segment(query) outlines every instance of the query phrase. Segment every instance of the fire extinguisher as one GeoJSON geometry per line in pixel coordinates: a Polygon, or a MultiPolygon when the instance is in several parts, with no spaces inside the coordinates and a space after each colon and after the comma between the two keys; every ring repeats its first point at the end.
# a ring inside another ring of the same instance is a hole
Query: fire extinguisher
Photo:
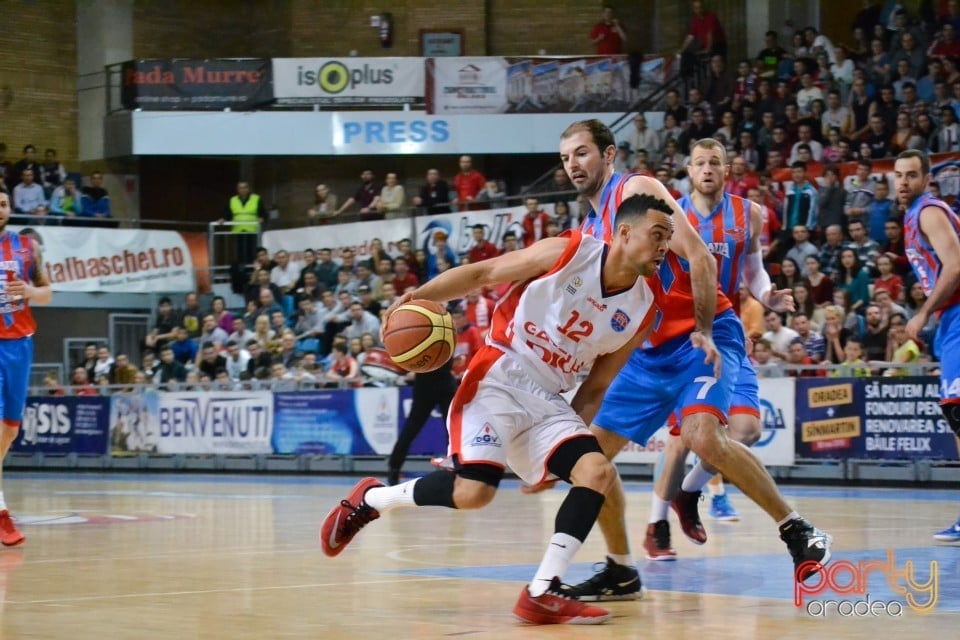
{"type": "Polygon", "coordinates": [[[393,43],[393,22],[392,13],[386,12],[381,14],[380,21],[380,39],[382,48],[391,48],[393,43]]]}

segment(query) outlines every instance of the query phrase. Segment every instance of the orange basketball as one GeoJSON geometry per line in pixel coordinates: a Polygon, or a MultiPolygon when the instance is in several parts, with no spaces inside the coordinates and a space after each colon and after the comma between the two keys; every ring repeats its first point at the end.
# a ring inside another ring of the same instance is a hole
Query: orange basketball
{"type": "Polygon", "coordinates": [[[455,344],[455,331],[452,317],[441,304],[426,300],[412,300],[400,306],[387,318],[383,338],[386,350],[397,365],[411,372],[422,373],[433,371],[439,368],[451,358],[455,344]]]}

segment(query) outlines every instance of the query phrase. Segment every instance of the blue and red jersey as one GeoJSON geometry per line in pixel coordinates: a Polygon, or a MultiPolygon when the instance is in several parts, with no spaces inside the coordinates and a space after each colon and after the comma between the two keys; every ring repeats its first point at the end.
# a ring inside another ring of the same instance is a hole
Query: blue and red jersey
{"type": "Polygon", "coordinates": [[[30,238],[23,237],[11,231],[5,231],[0,236],[0,299],[0,340],[17,339],[33,335],[36,329],[36,324],[33,318],[27,301],[23,298],[11,299],[6,293],[6,282],[17,279],[29,282],[34,282],[36,261],[33,242],[30,238]]]}
{"type": "MultiPolygon", "coordinates": [[[[931,293],[942,268],[942,263],[935,250],[921,232],[919,219],[920,213],[925,207],[935,207],[942,210],[950,222],[954,232],[960,237],[960,219],[945,202],[937,199],[928,193],[924,193],[914,201],[906,211],[904,219],[905,243],[905,252],[917,279],[927,297],[931,293]]],[[[960,289],[955,290],[940,309],[944,310],[960,303],[960,289]]]]}
{"type": "MultiPolygon", "coordinates": [[[[688,262],[672,251],[668,251],[656,275],[646,278],[654,294],[657,312],[653,331],[648,341],[651,346],[656,347],[672,339],[692,333],[696,327],[693,309],[693,289],[688,262]]],[[[614,174],[601,193],[600,213],[591,211],[582,224],[581,231],[609,243],[612,239],[613,225],[618,207],[622,202],[625,183],[637,174],[614,174]]],[[[716,316],[729,311],[733,306],[718,282],[716,316]]]]}
{"type": "Polygon", "coordinates": [[[724,194],[723,199],[713,210],[706,214],[697,210],[690,196],[683,196],[678,202],[687,214],[688,219],[693,227],[698,231],[710,251],[717,259],[718,279],[721,289],[734,306],[738,307],[741,278],[744,259],[751,239],[750,218],[750,208],[751,202],[733,194],[724,194]]]}

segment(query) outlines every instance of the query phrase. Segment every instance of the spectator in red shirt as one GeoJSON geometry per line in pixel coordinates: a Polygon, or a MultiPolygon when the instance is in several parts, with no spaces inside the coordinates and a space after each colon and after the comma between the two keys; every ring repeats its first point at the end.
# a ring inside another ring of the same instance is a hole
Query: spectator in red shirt
{"type": "Polygon", "coordinates": [[[757,186],[748,188],[746,197],[751,201],[761,205],[763,224],[760,236],[761,249],[763,258],[766,259],[768,255],[775,254],[775,251],[781,229],[781,224],[774,210],[767,206],[760,187],[757,186]]]}
{"type": "Polygon", "coordinates": [[[605,4],[602,14],[602,20],[593,27],[590,33],[590,40],[596,46],[596,55],[617,55],[623,53],[623,44],[627,39],[626,33],[615,16],[612,6],[605,4]]]}
{"type": "Polygon", "coordinates": [[[494,244],[485,238],[485,226],[482,224],[475,224],[472,228],[472,233],[474,240],[474,245],[468,252],[468,256],[470,263],[474,263],[498,256],[500,253],[494,244]]]}
{"type": "Polygon", "coordinates": [[[394,260],[394,277],[392,281],[394,288],[398,295],[402,295],[407,289],[411,287],[415,288],[419,286],[419,280],[415,274],[409,268],[408,260],[401,255],[394,260]]]}
{"type": "Polygon", "coordinates": [[[523,232],[523,246],[528,247],[537,241],[546,237],[546,224],[550,217],[546,212],[539,208],[539,203],[536,197],[527,197],[525,200],[525,205],[527,212],[522,221],[523,232]]]}
{"type": "Polygon", "coordinates": [[[759,188],[759,181],[753,173],[747,171],[747,165],[743,157],[735,156],[730,160],[730,173],[724,185],[724,192],[732,194],[746,199],[749,188],[759,188]]]}
{"type": "Polygon", "coordinates": [[[679,200],[682,196],[681,192],[672,187],[671,181],[670,170],[666,167],[659,167],[656,171],[655,178],[664,185],[671,196],[675,199],[679,200]]]}
{"type": "Polygon", "coordinates": [[[484,209],[484,205],[474,202],[478,193],[485,188],[486,178],[478,171],[472,169],[472,160],[470,156],[464,155],[459,159],[460,171],[456,176],[454,180],[456,195],[456,201],[459,205],[459,211],[484,209]]]}
{"type": "Polygon", "coordinates": [[[479,329],[484,338],[489,330],[495,304],[491,299],[484,296],[480,290],[475,290],[467,295],[465,299],[465,311],[467,320],[479,329]]]}
{"type": "Polygon", "coordinates": [[[452,372],[458,379],[462,377],[474,356],[484,345],[484,339],[479,329],[468,321],[463,306],[459,304],[455,305],[451,304],[449,309],[457,332],[453,360],[452,372]]]}
{"type": "Polygon", "coordinates": [[[719,55],[726,58],[727,50],[727,45],[725,32],[715,13],[704,10],[702,0],[692,0],[691,4],[692,14],[689,28],[680,50],[681,54],[693,44],[697,44],[697,50],[713,55],[719,55]]]}

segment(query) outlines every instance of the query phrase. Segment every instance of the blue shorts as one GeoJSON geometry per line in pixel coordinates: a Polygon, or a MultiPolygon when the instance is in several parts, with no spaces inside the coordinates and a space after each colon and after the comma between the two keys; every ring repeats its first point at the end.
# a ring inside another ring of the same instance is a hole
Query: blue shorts
{"type": "Polygon", "coordinates": [[[22,419],[26,401],[33,355],[33,340],[31,336],[26,338],[0,340],[0,404],[0,416],[5,422],[19,424],[22,419]]]}
{"type": "Polygon", "coordinates": [[[704,363],[705,353],[693,347],[688,336],[677,338],[652,349],[636,349],[606,392],[602,405],[593,422],[606,430],[616,433],[642,445],[660,428],[666,424],[672,410],[682,406],[680,420],[693,413],[707,412],[713,414],[722,422],[726,422],[738,377],[746,357],[743,328],[739,320],[731,310],[717,317],[713,324],[713,339],[722,359],[722,371],[720,379],[713,377],[713,365],[704,363]]]}
{"type": "Polygon", "coordinates": [[[960,402],[960,304],[946,308],[941,314],[935,336],[935,352],[940,357],[941,378],[941,401],[955,403],[960,402]]]}
{"type": "Polygon", "coordinates": [[[738,414],[751,415],[760,418],[759,390],[758,378],[753,365],[748,357],[744,354],[733,393],[729,412],[731,415],[738,414]]]}

